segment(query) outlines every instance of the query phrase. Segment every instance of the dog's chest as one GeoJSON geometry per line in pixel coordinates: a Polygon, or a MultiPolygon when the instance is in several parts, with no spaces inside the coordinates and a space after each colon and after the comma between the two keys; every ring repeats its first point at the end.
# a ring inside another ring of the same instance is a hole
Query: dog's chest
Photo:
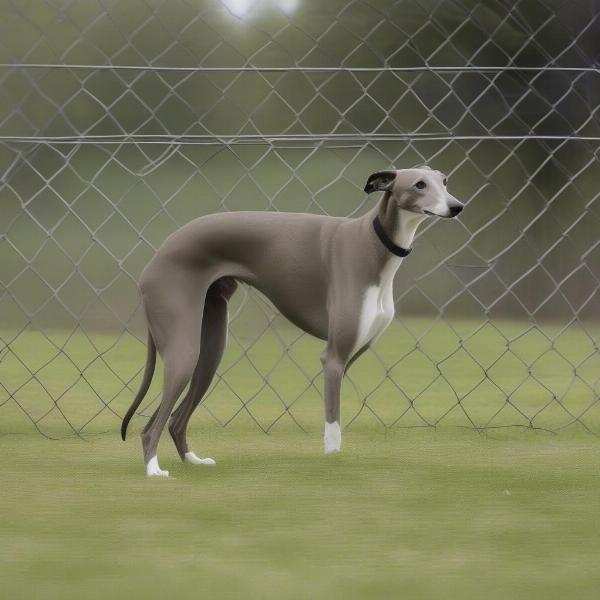
{"type": "Polygon", "coordinates": [[[366,345],[372,342],[387,328],[394,316],[393,287],[393,278],[400,261],[394,261],[389,263],[383,271],[380,280],[380,285],[369,286],[365,290],[360,311],[356,340],[352,354],[355,353],[366,345]]]}

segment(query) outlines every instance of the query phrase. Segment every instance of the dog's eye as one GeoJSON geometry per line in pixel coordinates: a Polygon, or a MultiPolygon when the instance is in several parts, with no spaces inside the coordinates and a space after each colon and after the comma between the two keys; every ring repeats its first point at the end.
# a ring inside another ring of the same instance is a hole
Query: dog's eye
{"type": "Polygon", "coordinates": [[[415,184],[415,187],[418,189],[425,189],[426,185],[425,181],[421,180],[415,184]]]}
{"type": "Polygon", "coordinates": [[[444,186],[447,186],[447,178],[444,178],[443,183],[444,186]]]}

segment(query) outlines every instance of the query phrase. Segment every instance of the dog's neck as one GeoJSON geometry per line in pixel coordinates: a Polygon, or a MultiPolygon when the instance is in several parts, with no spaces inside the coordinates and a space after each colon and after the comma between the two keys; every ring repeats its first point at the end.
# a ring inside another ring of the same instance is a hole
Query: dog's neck
{"type": "Polygon", "coordinates": [[[427,217],[421,214],[415,213],[399,208],[391,197],[391,192],[385,192],[379,203],[375,208],[373,216],[378,215],[383,228],[386,234],[394,243],[402,248],[407,249],[411,248],[416,231],[420,223],[427,217]]]}

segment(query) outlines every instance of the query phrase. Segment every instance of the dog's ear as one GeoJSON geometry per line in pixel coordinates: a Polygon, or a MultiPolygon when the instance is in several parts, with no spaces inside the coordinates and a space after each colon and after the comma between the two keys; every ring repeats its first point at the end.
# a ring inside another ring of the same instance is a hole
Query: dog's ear
{"type": "Polygon", "coordinates": [[[370,175],[365,186],[364,191],[369,194],[375,191],[389,191],[396,177],[396,171],[382,171],[370,175]]]}

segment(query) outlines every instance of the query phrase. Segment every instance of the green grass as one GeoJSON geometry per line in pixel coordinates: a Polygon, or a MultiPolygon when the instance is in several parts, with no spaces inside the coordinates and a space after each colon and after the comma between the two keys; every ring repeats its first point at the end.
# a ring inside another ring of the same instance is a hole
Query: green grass
{"type": "MultiPolygon", "coordinates": [[[[251,319],[256,328],[237,326],[221,369],[228,383],[246,402],[258,391],[248,408],[270,435],[261,432],[229,387],[220,382],[192,422],[191,445],[198,453],[216,458],[217,468],[182,466],[167,435],[160,446],[161,466],[172,473],[168,481],[144,478],[138,433],[144,418],[135,418],[126,444],[118,440],[119,417],[132,400],[145,354],[143,346],[133,338],[102,334],[47,332],[54,345],[34,330],[1,333],[9,348],[0,349],[0,452],[4,460],[0,477],[0,577],[3,598],[160,598],[168,595],[186,598],[395,598],[500,599],[597,598],[600,580],[597,564],[600,553],[600,443],[578,423],[556,434],[515,428],[488,429],[484,435],[459,426],[484,425],[501,408],[491,425],[528,425],[560,429],[570,419],[561,406],[546,400],[554,394],[592,430],[599,431],[597,392],[598,355],[588,334],[571,328],[551,344],[558,330],[550,324],[533,331],[528,324],[496,321],[495,328],[468,321],[453,321],[454,332],[444,325],[414,318],[395,323],[376,348],[384,364],[367,354],[350,372],[358,391],[348,382],[343,389],[344,453],[331,457],[322,456],[320,382],[302,395],[306,382],[291,357],[311,376],[319,374],[320,342],[305,338],[292,345],[261,391],[264,376],[281,357],[281,347],[273,335],[257,337],[263,324],[251,319]],[[303,434],[287,415],[277,420],[283,408],[274,391],[288,402],[300,394],[291,411],[308,432],[303,434]],[[44,387],[85,438],[65,437],[70,432],[44,387]],[[386,368],[414,403],[413,409],[395,386],[381,380],[386,368]],[[525,383],[510,397],[523,413],[515,411],[495,385],[509,393],[525,376],[525,383]],[[43,432],[63,439],[49,440],[38,433],[22,410],[29,412],[43,432]],[[474,388],[481,372],[473,357],[486,368],[491,379],[474,388]],[[415,428],[425,422],[438,423],[438,430],[415,428]],[[108,366],[131,384],[126,389],[108,366]],[[226,429],[217,424],[215,418],[232,421],[226,429]],[[386,430],[381,423],[391,424],[402,414],[395,428],[386,430]],[[438,372],[443,374],[430,388],[425,386],[438,372]],[[417,337],[420,349],[408,354],[417,337]],[[516,356],[531,366],[531,376],[516,356]],[[576,375],[565,360],[578,365],[576,375]],[[27,382],[33,370],[38,381],[27,382]]],[[[296,332],[275,322],[275,326],[288,345],[296,332]]],[[[150,398],[158,392],[161,373],[157,374],[150,398]]]]}
{"type": "Polygon", "coordinates": [[[216,468],[180,465],[169,443],[162,445],[161,462],[173,475],[168,480],[143,478],[137,435],[122,445],[115,434],[92,437],[87,443],[76,439],[49,441],[36,434],[0,436],[1,470],[0,578],[5,598],[158,598],[167,596],[188,598],[473,598],[500,599],[597,598],[600,575],[597,562],[600,551],[600,445],[590,436],[581,439],[515,432],[491,439],[472,432],[397,431],[388,435],[348,432],[341,456],[321,456],[320,436],[291,432],[267,436],[259,432],[210,428],[194,429],[194,448],[217,459],[216,468]]]}
{"type": "MultiPolygon", "coordinates": [[[[530,323],[496,320],[492,323],[455,319],[450,321],[410,318],[395,321],[374,348],[353,365],[343,389],[343,419],[351,430],[383,431],[387,427],[457,426],[474,428],[521,426],[560,432],[586,428],[600,434],[600,354],[597,349],[600,338],[599,324],[573,325],[563,331],[560,324],[544,324],[534,328],[530,323]]],[[[18,334],[13,330],[0,330],[0,433],[32,432],[32,418],[46,435],[60,437],[70,432],[64,417],[83,434],[115,431],[139,384],[145,357],[145,345],[129,334],[91,333],[46,330],[44,334],[29,328],[18,334]]],[[[260,427],[274,431],[294,431],[299,423],[306,431],[317,433],[322,427],[322,381],[319,357],[324,343],[308,336],[301,336],[280,317],[270,324],[255,305],[246,305],[242,320],[235,320],[227,351],[218,373],[222,375],[193,420],[198,424],[230,423],[249,430],[260,427]],[[284,404],[292,406],[287,414],[284,404]]],[[[144,406],[149,415],[160,394],[161,370],[159,366],[144,406]]]]}

